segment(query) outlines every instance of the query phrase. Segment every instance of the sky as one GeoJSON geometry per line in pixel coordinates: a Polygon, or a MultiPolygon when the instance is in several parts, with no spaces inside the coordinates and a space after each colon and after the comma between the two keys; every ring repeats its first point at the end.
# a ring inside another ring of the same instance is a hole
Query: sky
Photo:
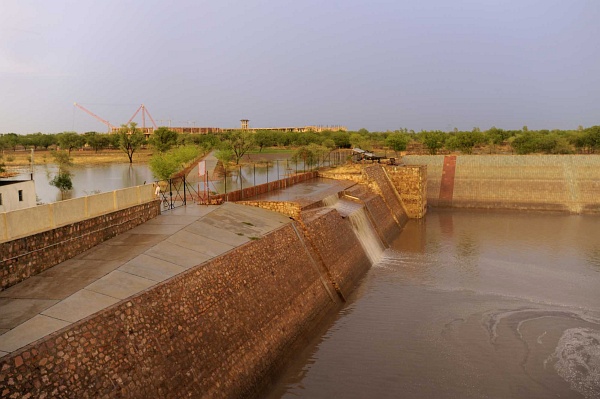
{"type": "Polygon", "coordinates": [[[55,133],[65,131],[107,131],[107,127],[72,105],[75,101],[117,126],[127,122],[142,102],[159,125],[186,126],[238,127],[241,119],[250,119],[250,127],[272,127],[318,125],[345,125],[351,130],[383,131],[404,128],[416,130],[487,129],[493,126],[506,129],[572,129],[600,124],[600,0],[236,0],[191,1],[125,0],[0,0],[0,133],[55,133]]]}

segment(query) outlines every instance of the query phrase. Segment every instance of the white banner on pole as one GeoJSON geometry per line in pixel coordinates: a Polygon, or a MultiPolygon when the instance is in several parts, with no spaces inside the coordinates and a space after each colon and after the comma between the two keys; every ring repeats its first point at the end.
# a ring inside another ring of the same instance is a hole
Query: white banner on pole
{"type": "Polygon", "coordinates": [[[201,177],[205,175],[206,173],[206,164],[204,160],[202,161],[200,161],[198,165],[198,176],[201,177]]]}

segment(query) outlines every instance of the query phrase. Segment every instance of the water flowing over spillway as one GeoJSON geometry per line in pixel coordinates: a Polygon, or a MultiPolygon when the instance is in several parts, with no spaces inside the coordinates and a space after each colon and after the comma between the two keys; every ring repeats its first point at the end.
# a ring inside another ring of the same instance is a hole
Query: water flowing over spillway
{"type": "Polygon", "coordinates": [[[596,398],[600,397],[600,244],[599,218],[543,214],[511,213],[440,212],[429,213],[424,222],[410,221],[398,238],[371,269],[327,331],[315,340],[305,356],[292,366],[272,393],[271,398],[363,398],[367,397],[388,398],[596,398]]]}
{"type": "Polygon", "coordinates": [[[339,199],[337,194],[324,198],[323,203],[328,206],[336,209],[343,217],[347,217],[351,222],[354,232],[370,260],[372,265],[377,263],[381,258],[385,248],[379,237],[366,212],[363,204],[348,200],[343,199],[339,199]]]}

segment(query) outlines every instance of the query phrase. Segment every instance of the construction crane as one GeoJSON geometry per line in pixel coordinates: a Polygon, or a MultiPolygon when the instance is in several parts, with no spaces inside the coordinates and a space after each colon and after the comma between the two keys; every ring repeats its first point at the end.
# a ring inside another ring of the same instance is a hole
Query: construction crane
{"type": "Polygon", "coordinates": [[[113,131],[113,130],[117,128],[111,124],[106,120],[100,117],[92,112],[81,105],[75,102],[74,105],[80,109],[93,117],[102,123],[108,126],[109,132],[113,131]]]}
{"type": "Polygon", "coordinates": [[[129,120],[127,123],[128,124],[134,119],[141,109],[142,113],[142,129],[146,130],[145,129],[146,127],[145,123],[146,121],[145,119],[146,115],[148,116],[152,123],[154,128],[158,127],[150,114],[144,104],[141,104],[140,106],[129,120]]]}

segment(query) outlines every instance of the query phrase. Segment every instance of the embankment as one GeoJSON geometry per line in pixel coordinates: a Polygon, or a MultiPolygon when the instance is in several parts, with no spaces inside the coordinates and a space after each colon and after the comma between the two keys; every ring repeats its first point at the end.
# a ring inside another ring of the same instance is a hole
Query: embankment
{"type": "MultiPolygon", "coordinates": [[[[190,397],[223,398],[256,396],[285,363],[294,350],[328,314],[335,312],[369,267],[369,261],[349,222],[334,209],[322,208],[305,212],[301,217],[262,237],[184,272],[0,359],[1,397],[10,397],[145,398],[150,397],[173,398],[190,397]]],[[[395,219],[385,211],[394,198],[363,197],[377,212],[369,216],[376,224],[395,219]]]]}
{"type": "Polygon", "coordinates": [[[454,156],[425,156],[412,155],[403,157],[403,162],[408,165],[427,165],[427,201],[429,205],[443,207],[560,211],[572,213],[600,213],[600,155],[553,155],[509,156],[505,155],[473,156],[464,155],[454,156]]]}

